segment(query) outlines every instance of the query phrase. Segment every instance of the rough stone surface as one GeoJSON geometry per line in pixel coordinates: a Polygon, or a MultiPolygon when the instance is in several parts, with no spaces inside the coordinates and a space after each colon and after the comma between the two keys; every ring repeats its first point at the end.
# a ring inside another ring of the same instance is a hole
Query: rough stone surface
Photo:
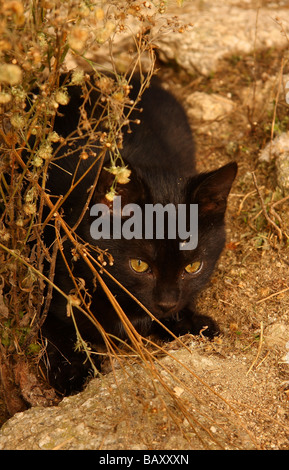
{"type": "Polygon", "coordinates": [[[289,349],[289,330],[288,325],[281,323],[277,322],[273,324],[268,326],[265,330],[264,335],[265,341],[270,347],[275,346],[279,347],[283,349],[289,349]]]}
{"type": "MultiPolygon", "coordinates": [[[[185,0],[180,7],[176,6],[177,0],[169,0],[167,10],[151,29],[152,41],[157,47],[158,55],[162,61],[176,64],[191,74],[197,73],[207,75],[214,72],[218,66],[220,60],[227,56],[250,53],[255,49],[277,47],[286,44],[287,39],[281,32],[282,27],[287,34],[289,28],[287,2],[283,1],[269,3],[268,7],[258,8],[258,2],[253,0],[227,0],[223,2],[214,0],[198,1],[185,0]],[[171,26],[166,25],[165,19],[168,19],[171,26]],[[175,16],[177,28],[172,20],[175,16]],[[183,32],[178,32],[179,28],[183,32]]],[[[112,47],[114,63],[119,70],[124,72],[134,63],[135,41],[132,36],[138,33],[140,26],[139,21],[131,18],[122,32],[115,35],[112,47]]],[[[89,52],[88,57],[107,69],[111,70],[110,47],[105,45],[89,52]]],[[[149,69],[152,63],[150,57],[146,54],[141,54],[142,69],[149,69]]],[[[76,65],[71,55],[67,61],[67,67],[72,69],[76,65]]],[[[155,13],[156,9],[151,3],[151,14],[155,13]]],[[[80,63],[82,67],[87,67],[87,63],[84,61],[80,63]]],[[[148,2],[140,2],[141,7],[148,2]]]]}
{"type": "MultiPolygon", "coordinates": [[[[244,355],[232,355],[228,358],[224,358],[216,346],[215,350],[205,343],[190,339],[187,349],[172,349],[155,370],[153,379],[144,369],[136,364],[109,374],[105,377],[92,380],[85,391],[77,395],[64,399],[58,406],[48,408],[38,407],[17,414],[4,425],[0,432],[0,449],[33,450],[93,450],[97,449],[108,450],[194,449],[219,448],[231,449],[235,448],[252,449],[258,448],[258,431],[256,427],[258,413],[270,416],[282,415],[286,414],[286,409],[276,405],[273,410],[271,402],[266,400],[268,396],[277,392],[277,383],[268,380],[266,368],[248,373],[249,365],[244,355]]],[[[275,443],[273,447],[286,444],[288,437],[284,428],[275,424],[262,431],[260,442],[266,437],[275,443]]]]}
{"type": "Polygon", "coordinates": [[[173,61],[190,73],[196,72],[207,75],[216,69],[219,60],[228,55],[243,53],[248,53],[255,49],[286,45],[286,38],[279,33],[281,28],[276,19],[281,22],[284,28],[288,28],[288,2],[272,2],[268,8],[257,8],[257,2],[251,1],[230,1],[218,2],[207,0],[208,1],[195,2],[187,1],[177,12],[172,6],[169,15],[173,10],[184,23],[190,23],[194,25],[183,33],[176,33],[172,35],[162,35],[157,42],[160,49],[160,54],[163,59],[173,61]]]}
{"type": "Polygon", "coordinates": [[[285,196],[289,194],[289,152],[283,152],[277,157],[276,161],[277,179],[279,187],[281,188],[285,196]]]}
{"type": "Polygon", "coordinates": [[[269,142],[261,152],[259,157],[261,161],[269,162],[270,160],[274,160],[276,168],[277,183],[280,188],[286,197],[289,193],[289,132],[284,132],[273,140],[272,142],[269,142]]]}
{"type": "Polygon", "coordinates": [[[229,99],[216,94],[209,94],[202,92],[195,92],[187,97],[188,113],[189,116],[196,121],[198,120],[203,121],[208,121],[219,120],[223,118],[232,112],[234,108],[234,103],[229,99]]]}

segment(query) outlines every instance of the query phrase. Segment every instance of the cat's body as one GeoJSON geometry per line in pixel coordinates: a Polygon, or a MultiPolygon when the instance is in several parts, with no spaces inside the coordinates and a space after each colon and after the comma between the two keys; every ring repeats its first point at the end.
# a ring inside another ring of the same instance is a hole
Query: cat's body
{"type": "MultiPolygon", "coordinates": [[[[86,242],[107,250],[114,258],[114,266],[106,266],[109,272],[133,294],[140,302],[177,335],[190,332],[197,335],[203,327],[208,326],[207,334],[212,337],[218,330],[216,323],[208,317],[196,314],[194,305],[197,295],[207,283],[223,248],[225,240],[224,218],[227,197],[236,174],[236,164],[230,164],[209,174],[196,174],[194,158],[194,146],[189,125],[183,109],[172,96],[156,84],[145,91],[139,107],[143,108],[142,114],[135,110],[130,119],[141,119],[141,124],[131,124],[131,133],[125,133],[121,155],[125,163],[131,170],[130,183],[116,187],[125,203],[136,203],[142,208],[147,204],[199,204],[199,240],[196,250],[179,250],[179,239],[152,240],[140,239],[113,239],[96,241],[91,238],[90,229],[93,219],[87,209],[76,233],[86,242]],[[147,268],[142,272],[136,272],[133,268],[133,260],[138,260],[147,268]],[[193,272],[186,272],[187,266],[193,266],[193,272]]],[[[88,373],[89,365],[81,354],[74,351],[76,336],[71,317],[67,316],[66,299],[54,290],[51,307],[43,329],[44,336],[48,339],[49,375],[50,382],[61,392],[68,393],[80,389],[88,373]]],[[[85,287],[91,295],[91,311],[107,332],[121,338],[125,338],[124,329],[118,316],[99,285],[95,288],[95,278],[83,260],[71,261],[71,246],[67,240],[64,244],[64,251],[76,277],[85,280],[85,287]]],[[[145,336],[153,332],[161,333],[161,329],[140,306],[107,276],[103,274],[103,278],[128,317],[139,332],[145,336]]],[[[64,205],[65,220],[71,227],[77,222],[88,196],[87,190],[93,183],[99,167],[95,166],[72,193],[64,205]]],[[[68,136],[77,127],[79,115],[77,110],[81,102],[80,91],[75,86],[70,103],[60,109],[64,116],[56,118],[55,129],[60,135],[68,136]]],[[[53,165],[47,185],[53,195],[64,195],[71,185],[71,175],[53,165]]],[[[96,345],[101,343],[101,336],[93,325],[74,308],[79,329],[85,341],[96,345]]],[[[54,283],[68,294],[74,287],[60,255],[58,256],[54,283]]],[[[108,179],[112,176],[103,169],[90,205],[105,201],[105,193],[109,190],[108,179]]],[[[58,162],[60,166],[74,173],[84,141],[80,139],[76,146],[78,151],[58,162]]],[[[82,161],[77,174],[81,175],[92,162],[94,157],[82,161]]],[[[135,98],[137,87],[135,83],[131,97],[135,98]]],[[[94,106],[92,93],[89,108],[94,106]]],[[[107,159],[103,166],[108,166],[107,159]]]]}

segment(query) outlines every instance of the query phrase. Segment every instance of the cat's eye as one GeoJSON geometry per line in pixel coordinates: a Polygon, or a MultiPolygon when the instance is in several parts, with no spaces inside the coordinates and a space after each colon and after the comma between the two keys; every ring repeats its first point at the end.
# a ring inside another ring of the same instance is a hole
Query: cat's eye
{"type": "Polygon", "coordinates": [[[140,259],[130,259],[130,265],[133,270],[138,273],[144,273],[150,270],[148,263],[140,259]]]}
{"type": "Polygon", "coordinates": [[[189,264],[185,267],[185,271],[190,274],[195,274],[201,270],[202,265],[201,261],[196,261],[189,264]]]}

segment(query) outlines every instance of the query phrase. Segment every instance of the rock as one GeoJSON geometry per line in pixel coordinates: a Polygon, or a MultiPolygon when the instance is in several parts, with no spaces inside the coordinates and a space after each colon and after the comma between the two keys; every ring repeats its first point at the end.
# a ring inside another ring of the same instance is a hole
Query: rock
{"type": "Polygon", "coordinates": [[[289,349],[289,326],[282,323],[278,323],[276,322],[266,328],[264,332],[264,339],[266,344],[270,347],[278,347],[285,350],[285,349],[289,349]]]}
{"type": "MultiPolygon", "coordinates": [[[[279,85],[280,87],[278,101],[281,105],[285,104],[286,95],[285,88],[286,84],[289,80],[289,74],[282,75],[281,85],[279,73],[275,76],[269,76],[265,73],[264,73],[261,80],[256,80],[253,87],[251,83],[251,85],[240,90],[239,97],[242,103],[242,106],[250,110],[251,119],[257,123],[265,117],[273,113],[274,105],[278,92],[279,85]]],[[[269,156],[265,153],[262,159],[269,161],[269,156]]]]}
{"type": "MultiPolygon", "coordinates": [[[[278,185],[281,189],[283,192],[284,196],[288,195],[289,193],[289,151],[287,150],[279,154],[277,158],[275,163],[276,165],[277,181],[278,185]]],[[[289,139],[287,135],[287,144],[289,144],[289,139]]]]}
{"type": "Polygon", "coordinates": [[[259,158],[260,161],[268,162],[270,161],[272,157],[277,157],[281,154],[289,151],[289,132],[285,132],[278,136],[271,142],[268,143],[265,147],[260,153],[259,158]]]}
{"type": "MultiPolygon", "coordinates": [[[[149,41],[156,46],[160,59],[165,62],[174,62],[190,74],[199,73],[207,76],[216,69],[220,60],[229,55],[251,53],[254,49],[284,46],[287,42],[286,36],[282,33],[280,23],[286,32],[288,25],[288,9],[282,8],[282,4],[275,8],[265,7],[256,9],[254,2],[243,3],[233,0],[227,0],[223,2],[217,2],[210,0],[199,2],[170,0],[165,13],[159,14],[152,2],[139,2],[139,15],[132,14],[125,20],[123,29],[114,32],[112,44],[105,43],[100,46],[92,46],[86,55],[86,59],[91,60],[107,69],[112,70],[111,53],[113,54],[114,64],[121,72],[127,71],[137,62],[141,63],[142,70],[149,70],[152,66],[152,58],[150,53],[143,53],[138,58],[137,41],[137,33],[143,28],[144,24],[150,27],[149,41]],[[145,24],[140,20],[142,16],[149,19],[145,24]],[[149,20],[151,14],[151,26],[149,20]],[[180,34],[179,30],[185,31],[180,34]]],[[[68,54],[66,61],[66,68],[71,69],[77,65],[87,69],[86,61],[68,54]]]]}
{"type": "Polygon", "coordinates": [[[232,112],[235,106],[233,102],[229,99],[219,95],[215,94],[209,94],[201,92],[195,92],[190,95],[186,98],[187,109],[188,115],[195,120],[206,121],[212,121],[216,120],[221,119],[232,112]]]}
{"type": "Polygon", "coordinates": [[[275,160],[276,172],[277,180],[277,184],[285,195],[289,194],[289,132],[284,132],[273,140],[272,142],[269,142],[261,152],[259,157],[260,161],[269,162],[273,157],[275,160]]]}
{"type": "Polygon", "coordinates": [[[193,23],[193,26],[183,33],[177,33],[160,35],[156,42],[159,49],[159,55],[163,61],[174,61],[189,73],[197,72],[207,76],[217,68],[219,60],[226,56],[240,53],[247,54],[256,49],[285,45],[287,41],[277,21],[281,22],[285,30],[288,28],[288,10],[281,5],[275,8],[256,8],[249,4],[245,4],[235,1],[217,2],[209,0],[201,3],[189,1],[183,3],[182,7],[177,10],[172,4],[167,13],[168,18],[173,12],[185,24],[193,23]]]}
{"type": "Polygon", "coordinates": [[[153,365],[123,364],[121,368],[100,378],[93,379],[82,393],[63,399],[59,406],[47,407],[36,407],[17,414],[2,426],[0,433],[0,450],[50,450],[54,449],[69,450],[172,450],[200,450],[205,448],[246,449],[258,448],[260,442],[262,448],[280,447],[288,445],[288,437],[278,425],[275,418],[280,402],[276,399],[277,387],[274,380],[270,380],[270,365],[265,362],[259,367],[248,375],[248,366],[244,362],[243,357],[235,354],[228,357],[215,353],[209,343],[202,343],[201,339],[196,339],[192,350],[181,348],[170,349],[170,354],[153,365]],[[251,411],[260,408],[263,412],[259,421],[259,414],[251,411]],[[242,404],[240,414],[237,409],[237,403],[242,404]],[[267,421],[273,415],[273,420],[269,427],[267,421]],[[274,403],[266,398],[274,395],[274,403]],[[268,417],[264,424],[263,414],[268,417]]]}

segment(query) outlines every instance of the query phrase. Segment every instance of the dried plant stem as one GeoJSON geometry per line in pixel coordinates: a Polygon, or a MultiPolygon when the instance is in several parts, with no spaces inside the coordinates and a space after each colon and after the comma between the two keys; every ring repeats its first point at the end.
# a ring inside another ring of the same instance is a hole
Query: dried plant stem
{"type": "Polygon", "coordinates": [[[256,363],[260,355],[263,343],[263,323],[261,320],[260,327],[260,336],[258,348],[257,354],[249,369],[248,370],[246,375],[248,375],[251,371],[256,363]]]}
{"type": "MultiPolygon", "coordinates": [[[[282,81],[283,73],[284,61],[282,57],[281,61],[281,65],[278,83],[278,86],[276,98],[274,106],[272,122],[271,127],[271,142],[272,142],[274,135],[274,130],[276,117],[276,113],[279,99],[280,90],[282,81]]],[[[270,148],[270,153],[271,153],[271,149],[270,148]]],[[[270,154],[270,159],[271,157],[271,155],[270,154]]]]}
{"type": "Polygon", "coordinates": [[[256,302],[256,304],[259,304],[268,300],[272,298],[289,290],[289,287],[287,287],[277,292],[273,293],[270,295],[256,302]]]}
{"type": "Polygon", "coordinates": [[[243,206],[248,197],[255,195],[256,194],[256,190],[252,190],[254,191],[251,191],[244,196],[239,206],[239,208],[237,214],[239,216],[243,208],[243,206]]]}
{"type": "Polygon", "coordinates": [[[258,186],[256,177],[254,172],[252,172],[252,175],[255,187],[259,196],[263,213],[267,221],[276,231],[278,235],[280,241],[281,241],[283,237],[281,229],[277,226],[275,222],[271,219],[267,212],[263,197],[260,190],[259,186],[258,186]]]}

